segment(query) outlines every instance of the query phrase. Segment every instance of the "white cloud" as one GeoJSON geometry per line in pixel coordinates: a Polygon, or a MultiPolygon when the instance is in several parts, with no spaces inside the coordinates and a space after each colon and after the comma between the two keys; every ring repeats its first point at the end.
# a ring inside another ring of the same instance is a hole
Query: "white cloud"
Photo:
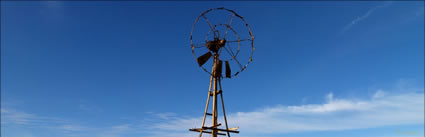
{"type": "Polygon", "coordinates": [[[378,91],[377,89],[377,93],[376,91],[372,98],[375,99],[383,97],[387,94],[386,93],[384,90],[379,89],[378,91]]]}
{"type": "Polygon", "coordinates": [[[167,112],[163,113],[155,113],[155,115],[161,119],[166,120],[167,120],[171,118],[176,116],[176,114],[172,112],[167,112]]]}
{"type": "Polygon", "coordinates": [[[64,121],[62,119],[49,117],[44,117],[28,113],[24,112],[18,111],[11,109],[2,108],[1,111],[1,116],[2,114],[1,121],[3,126],[3,124],[10,125],[8,124],[21,125],[36,126],[43,125],[46,123],[53,123],[51,124],[60,123],[64,123],[64,121]]]}
{"type": "Polygon", "coordinates": [[[344,33],[350,29],[359,22],[360,22],[366,19],[373,13],[377,10],[388,6],[392,4],[394,2],[386,2],[382,4],[374,7],[368,10],[366,13],[361,16],[359,16],[353,20],[342,29],[341,33],[344,33]]]}
{"type": "Polygon", "coordinates": [[[86,129],[86,128],[79,125],[65,124],[66,125],[62,125],[57,128],[60,129],[68,131],[81,131],[86,129]]]}
{"type": "MultiPolygon", "coordinates": [[[[346,98],[340,98],[333,93],[324,95],[324,103],[316,104],[308,104],[289,106],[283,105],[279,105],[263,108],[248,112],[240,112],[228,114],[229,127],[239,126],[241,131],[241,135],[234,135],[238,137],[250,135],[255,136],[261,135],[262,137],[278,135],[284,133],[314,131],[325,131],[346,130],[368,128],[396,125],[401,125],[424,124],[424,88],[411,88],[410,82],[402,79],[391,92],[385,90],[379,89],[369,97],[360,99],[346,98]]],[[[131,119],[119,124],[106,126],[82,125],[68,120],[37,115],[8,108],[1,108],[2,120],[2,126],[19,125],[19,128],[24,127],[35,127],[49,133],[64,133],[68,136],[83,137],[119,137],[131,135],[140,135],[144,137],[175,137],[173,136],[185,137],[196,136],[197,133],[188,131],[189,128],[200,127],[202,117],[186,117],[170,112],[162,113],[148,112],[149,116],[139,119],[131,119]]],[[[205,125],[210,125],[210,118],[205,125]]],[[[218,120],[224,124],[222,119],[218,120]]]]}
{"type": "MultiPolygon", "coordinates": [[[[89,128],[70,122],[69,120],[62,119],[62,118],[42,116],[30,113],[8,108],[2,108],[1,111],[1,122],[2,128],[5,127],[11,127],[18,128],[21,130],[25,131],[24,129],[36,128],[40,130],[44,130],[59,131],[68,133],[73,132],[81,131],[85,131],[89,128]]],[[[30,133],[25,133],[28,132],[30,131],[22,132],[27,134],[21,136],[30,136],[28,135],[35,136],[30,133]]],[[[19,133],[17,134],[21,134],[23,133],[19,133]]]]}
{"type": "Polygon", "coordinates": [[[101,108],[94,105],[82,104],[80,104],[79,107],[79,109],[87,112],[102,112],[103,110],[101,108]]]}
{"type": "MultiPolygon", "coordinates": [[[[320,104],[313,104],[294,106],[287,106],[279,105],[250,112],[240,112],[228,115],[228,120],[231,125],[238,125],[242,131],[241,133],[252,134],[273,134],[293,132],[312,131],[347,130],[395,125],[414,124],[424,124],[424,93],[414,93],[392,94],[385,93],[381,90],[377,90],[376,94],[368,99],[346,99],[334,98],[332,92],[326,96],[326,103],[320,104]]],[[[187,131],[187,129],[200,126],[201,121],[201,117],[178,119],[173,121],[154,124],[154,128],[159,130],[176,132],[181,131],[187,131]]]]}

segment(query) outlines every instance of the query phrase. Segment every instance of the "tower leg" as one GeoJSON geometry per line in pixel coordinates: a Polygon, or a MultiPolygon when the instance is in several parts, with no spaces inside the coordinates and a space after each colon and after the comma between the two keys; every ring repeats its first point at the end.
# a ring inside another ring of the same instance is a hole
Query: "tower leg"
{"type": "Polygon", "coordinates": [[[228,129],[228,124],[225,111],[225,107],[223,97],[223,92],[221,86],[221,81],[219,78],[219,85],[221,92],[220,94],[222,107],[223,111],[223,115],[225,123],[227,133],[228,137],[230,137],[229,128],[228,129]]]}
{"type": "Polygon", "coordinates": [[[191,131],[200,132],[199,137],[202,137],[203,133],[206,133],[211,134],[212,137],[216,137],[219,135],[226,135],[230,137],[230,133],[239,133],[239,131],[231,130],[229,130],[227,119],[225,111],[223,96],[221,84],[221,75],[217,73],[221,73],[221,70],[217,70],[221,68],[221,61],[219,64],[218,55],[216,55],[218,54],[214,55],[214,64],[212,69],[207,99],[201,128],[196,128],[188,129],[191,131]],[[221,101],[225,125],[227,129],[222,129],[218,127],[222,124],[218,124],[218,94],[220,94],[221,101]],[[205,122],[206,118],[207,115],[212,116],[212,125],[210,126],[205,126],[205,122]],[[209,102],[210,104],[211,95],[213,100],[212,105],[212,112],[208,114],[209,102]],[[225,132],[228,134],[222,133],[220,132],[225,132]]]}
{"type": "MultiPolygon", "coordinates": [[[[207,113],[210,100],[211,90],[211,88],[213,80],[213,75],[211,75],[209,87],[207,101],[206,100],[206,105],[204,114],[202,122],[202,126],[200,127],[204,127],[205,123],[205,121],[207,113]]],[[[199,137],[202,137],[202,134],[203,130],[201,130],[200,133],[199,137]]]]}
{"type": "MultiPolygon", "coordinates": [[[[214,80],[214,84],[213,99],[213,107],[212,122],[212,126],[216,128],[217,128],[217,79],[215,76],[214,80]]],[[[217,137],[217,130],[212,130],[212,137],[217,137]]]]}
{"type": "MultiPolygon", "coordinates": [[[[216,54],[214,57],[214,70],[212,74],[214,75],[214,79],[213,92],[213,104],[212,121],[212,127],[215,128],[217,128],[217,77],[218,79],[215,69],[216,71],[215,67],[217,67],[217,62],[218,58],[216,54]]],[[[217,130],[214,130],[213,128],[212,132],[212,137],[217,137],[217,130]]]]}

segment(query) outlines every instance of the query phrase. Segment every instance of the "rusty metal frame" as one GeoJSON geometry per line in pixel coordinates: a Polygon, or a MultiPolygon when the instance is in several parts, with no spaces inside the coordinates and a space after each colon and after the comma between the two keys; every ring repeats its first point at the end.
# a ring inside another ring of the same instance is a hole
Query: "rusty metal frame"
{"type": "MultiPolygon", "coordinates": [[[[195,48],[199,48],[194,45],[198,45],[205,46],[199,43],[193,43],[193,32],[197,23],[198,23],[199,19],[202,18],[206,21],[210,28],[209,32],[207,32],[207,35],[212,31],[214,31],[216,26],[209,21],[206,15],[208,13],[215,10],[224,10],[232,13],[232,14],[228,22],[228,24],[217,24],[220,25],[225,25],[227,29],[226,30],[225,35],[227,35],[227,31],[230,29],[231,30],[237,35],[238,39],[239,40],[228,41],[231,42],[238,42],[238,47],[237,54],[232,53],[234,51],[228,51],[226,48],[225,51],[232,56],[232,58],[228,60],[232,60],[235,61],[240,67],[241,68],[237,71],[232,71],[235,72],[231,75],[230,79],[232,77],[236,77],[239,73],[245,70],[250,62],[252,62],[253,58],[253,54],[255,50],[254,45],[254,37],[252,33],[251,29],[243,17],[236,13],[235,11],[221,7],[222,8],[212,8],[207,10],[195,19],[195,21],[192,26],[192,30],[190,34],[190,38],[192,53],[195,58],[197,58],[197,56],[195,52],[195,48]],[[251,54],[248,61],[245,65],[242,65],[237,59],[237,55],[239,53],[240,49],[240,42],[245,40],[247,40],[251,41],[251,54]],[[235,16],[242,20],[244,24],[247,28],[249,33],[250,38],[248,39],[240,39],[239,36],[236,31],[234,31],[230,24],[232,23],[234,16],[235,16]]],[[[211,75],[211,72],[206,69],[205,67],[201,66],[200,66],[203,70],[211,75]]]]}
{"type": "Polygon", "coordinates": [[[199,137],[202,137],[203,132],[204,133],[211,134],[212,136],[213,137],[217,137],[217,135],[222,135],[230,137],[230,133],[239,133],[239,131],[229,129],[226,114],[224,103],[223,94],[221,83],[221,75],[215,72],[221,71],[219,67],[215,67],[219,65],[220,59],[219,61],[219,56],[216,52],[216,54],[214,54],[214,64],[212,70],[213,71],[211,75],[208,94],[207,100],[206,104],[203,118],[201,128],[193,128],[188,130],[191,131],[200,132],[199,137]],[[220,94],[220,98],[221,102],[223,115],[225,124],[225,129],[223,129],[217,128],[222,125],[220,124],[222,123],[218,123],[218,94],[220,94]],[[212,116],[212,126],[209,127],[205,126],[205,123],[206,117],[208,115],[212,116]],[[210,103],[211,95],[213,100],[212,105],[212,112],[208,114],[208,110],[210,103]],[[221,132],[226,132],[226,134],[222,133],[218,133],[221,132]],[[213,89],[211,92],[211,88],[213,89]]]}

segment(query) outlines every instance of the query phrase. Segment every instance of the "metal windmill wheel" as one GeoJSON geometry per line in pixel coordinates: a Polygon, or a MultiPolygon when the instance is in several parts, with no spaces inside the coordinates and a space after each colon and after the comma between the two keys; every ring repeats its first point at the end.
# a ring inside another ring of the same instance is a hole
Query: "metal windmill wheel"
{"type": "MultiPolygon", "coordinates": [[[[223,63],[225,64],[225,77],[228,78],[234,77],[247,68],[247,66],[252,60],[254,49],[254,37],[249,26],[245,21],[243,17],[239,15],[233,10],[222,8],[213,8],[204,12],[198,17],[196,19],[192,27],[191,35],[190,39],[191,43],[192,52],[197,61],[198,65],[205,71],[212,75],[214,63],[217,63],[217,67],[221,67],[223,63]],[[247,57],[243,57],[247,61],[241,61],[241,53],[247,57]],[[196,37],[201,34],[206,37],[196,37]],[[225,20],[215,20],[217,19],[223,19],[224,16],[225,20]],[[214,56],[214,60],[210,58],[214,56]],[[198,35],[193,33],[198,32],[198,35]]],[[[221,70],[223,69],[219,68],[216,73],[218,77],[223,77],[221,70]]]]}

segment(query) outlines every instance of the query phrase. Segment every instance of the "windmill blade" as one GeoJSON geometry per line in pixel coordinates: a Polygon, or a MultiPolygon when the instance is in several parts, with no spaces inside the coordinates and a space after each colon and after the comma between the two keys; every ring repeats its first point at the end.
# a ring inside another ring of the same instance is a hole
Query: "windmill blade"
{"type": "Polygon", "coordinates": [[[230,65],[228,61],[225,61],[226,69],[226,73],[225,71],[226,75],[225,73],[226,77],[227,78],[231,78],[231,72],[230,65]]]}
{"type": "Polygon", "coordinates": [[[222,73],[222,62],[223,61],[219,60],[216,65],[214,69],[215,74],[217,77],[221,77],[222,73]]]}
{"type": "Polygon", "coordinates": [[[197,58],[197,63],[198,61],[199,66],[201,66],[207,62],[212,55],[210,52],[208,52],[206,53],[201,56],[197,58]]]}

